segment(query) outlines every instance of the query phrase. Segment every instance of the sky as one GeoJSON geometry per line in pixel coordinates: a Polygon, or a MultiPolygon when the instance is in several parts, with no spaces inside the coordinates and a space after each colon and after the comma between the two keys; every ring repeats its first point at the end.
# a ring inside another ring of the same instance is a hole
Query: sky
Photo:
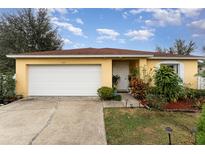
{"type": "MultiPolygon", "coordinates": [[[[107,9],[60,9],[47,9],[51,18],[51,21],[64,41],[63,49],[82,48],[90,47],[99,48],[103,48],[107,47],[112,48],[119,48],[139,50],[152,51],[156,50],[156,46],[167,48],[171,46],[175,39],[183,39],[187,41],[193,40],[196,44],[197,48],[194,54],[198,55],[202,55],[202,47],[205,46],[205,9],[107,9]]],[[[7,11],[9,9],[0,9],[0,13],[7,11]]]]}

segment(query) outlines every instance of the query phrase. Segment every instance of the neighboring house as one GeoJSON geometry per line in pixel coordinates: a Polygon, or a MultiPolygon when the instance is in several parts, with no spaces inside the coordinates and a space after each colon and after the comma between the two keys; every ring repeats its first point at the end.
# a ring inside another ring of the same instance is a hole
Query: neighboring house
{"type": "Polygon", "coordinates": [[[118,90],[122,90],[126,91],[128,88],[128,76],[132,68],[139,68],[141,73],[143,67],[152,68],[158,67],[161,65],[168,65],[176,71],[182,79],[184,83],[188,85],[192,88],[197,88],[197,79],[196,75],[198,70],[198,60],[204,58],[197,56],[182,56],[170,54],[132,50],[120,49],[104,48],[100,49],[92,48],[85,48],[81,49],[54,51],[35,52],[15,55],[6,55],[10,58],[16,58],[16,92],[25,96],[95,96],[98,88],[104,86],[112,87],[112,75],[119,75],[120,79],[118,87],[118,90]]]}

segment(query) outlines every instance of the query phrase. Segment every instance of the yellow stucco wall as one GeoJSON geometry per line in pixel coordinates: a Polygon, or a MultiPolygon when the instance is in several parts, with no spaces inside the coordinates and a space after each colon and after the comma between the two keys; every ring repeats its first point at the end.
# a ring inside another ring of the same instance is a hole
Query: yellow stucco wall
{"type": "MultiPolygon", "coordinates": [[[[27,96],[28,94],[28,66],[31,65],[45,65],[54,64],[58,65],[63,64],[61,65],[70,64],[100,64],[101,66],[101,86],[105,86],[112,87],[112,59],[110,58],[58,58],[46,58],[38,59],[32,58],[26,59],[22,59],[18,58],[20,59],[16,59],[16,90],[17,94],[22,94],[23,96],[27,96]]],[[[135,66],[141,69],[146,66],[148,69],[155,68],[160,62],[165,61],[173,61],[180,62],[184,64],[184,83],[188,85],[189,87],[193,88],[197,88],[197,77],[194,75],[197,73],[198,67],[197,60],[160,60],[141,58],[136,58],[136,60],[132,59],[130,66],[135,66]]]]}
{"type": "Polygon", "coordinates": [[[147,66],[147,58],[140,58],[138,64],[139,64],[139,68],[140,78],[142,78],[143,72],[143,68],[147,66]]]}
{"type": "Polygon", "coordinates": [[[105,86],[112,87],[112,59],[98,59],[94,58],[90,59],[83,59],[65,58],[56,59],[58,58],[47,59],[49,58],[38,59],[32,58],[34,59],[16,59],[16,93],[25,96],[29,95],[28,94],[28,66],[31,65],[37,65],[58,64],[56,65],[64,64],[62,65],[69,64],[93,64],[100,64],[101,66],[101,86],[105,86]]]}
{"type": "Polygon", "coordinates": [[[160,62],[169,61],[173,61],[182,63],[184,66],[184,84],[189,87],[191,88],[195,88],[196,90],[197,86],[197,77],[194,75],[197,74],[198,70],[198,65],[197,60],[159,60],[147,59],[147,64],[148,68],[153,68],[157,66],[160,62]]]}

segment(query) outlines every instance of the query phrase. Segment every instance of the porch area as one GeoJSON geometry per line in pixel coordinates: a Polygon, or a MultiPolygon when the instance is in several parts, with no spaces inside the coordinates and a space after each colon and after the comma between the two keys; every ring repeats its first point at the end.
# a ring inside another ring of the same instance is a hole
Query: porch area
{"type": "Polygon", "coordinates": [[[133,72],[134,71],[138,71],[139,74],[141,74],[143,67],[147,65],[147,61],[146,58],[141,58],[137,59],[132,59],[112,60],[112,75],[114,76],[118,76],[119,78],[119,80],[117,86],[117,91],[123,93],[124,93],[128,92],[129,84],[129,77],[133,72]]]}

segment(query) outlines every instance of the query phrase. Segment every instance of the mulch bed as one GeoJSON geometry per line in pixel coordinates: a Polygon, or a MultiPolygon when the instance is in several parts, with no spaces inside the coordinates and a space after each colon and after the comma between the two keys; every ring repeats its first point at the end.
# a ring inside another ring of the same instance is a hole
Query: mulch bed
{"type": "MultiPolygon", "coordinates": [[[[163,108],[164,111],[177,112],[177,111],[184,112],[198,112],[199,110],[198,108],[194,106],[194,104],[193,100],[179,100],[176,102],[171,102],[166,104],[163,108]]],[[[142,100],[140,101],[143,106],[144,104],[144,107],[149,108],[147,105],[147,102],[144,100],[142,100]]]]}
{"type": "Polygon", "coordinates": [[[175,111],[190,112],[198,112],[199,110],[198,108],[194,107],[194,102],[187,100],[180,100],[176,102],[167,103],[164,107],[164,110],[167,111],[175,111]]]}
{"type": "Polygon", "coordinates": [[[190,100],[189,99],[185,100],[179,100],[176,102],[167,103],[164,107],[164,110],[167,111],[175,111],[190,112],[198,112],[199,110],[194,104],[194,100],[190,100]]]}
{"type": "Polygon", "coordinates": [[[182,101],[179,101],[175,102],[167,103],[164,108],[167,109],[193,109],[193,103],[192,102],[182,101]]]}

